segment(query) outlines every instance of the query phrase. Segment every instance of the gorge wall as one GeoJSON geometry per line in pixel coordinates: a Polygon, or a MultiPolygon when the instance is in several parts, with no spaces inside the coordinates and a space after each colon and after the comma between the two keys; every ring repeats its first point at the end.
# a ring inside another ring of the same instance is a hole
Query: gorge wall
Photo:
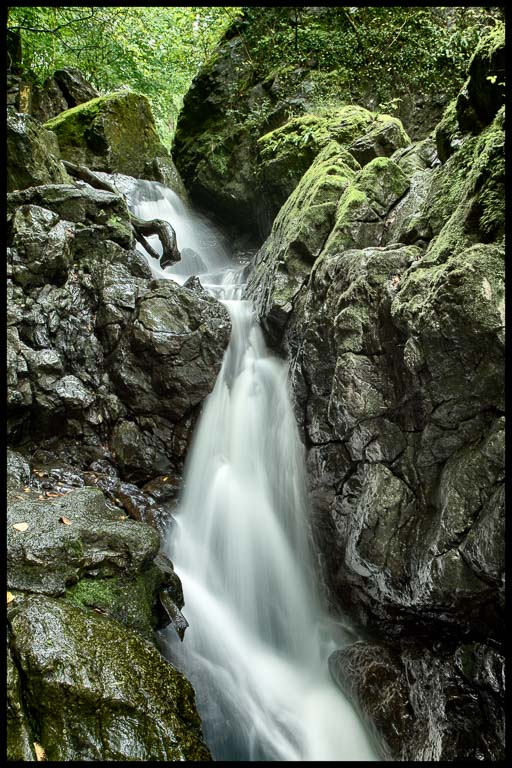
{"type": "Polygon", "coordinates": [[[504,483],[504,28],[499,23],[479,44],[471,61],[466,84],[431,125],[424,115],[422,138],[412,143],[405,125],[392,116],[367,110],[361,103],[311,110],[304,84],[308,73],[296,71],[296,88],[279,89],[279,70],[253,81],[243,34],[232,33],[193,83],[178,124],[174,157],[194,199],[241,229],[250,229],[263,240],[247,285],[272,346],[289,359],[296,414],[306,443],[319,565],[331,611],[348,613],[365,639],[331,657],[331,673],[354,698],[381,742],[382,754],[389,759],[498,759],[503,753],[504,483]],[[238,119],[229,111],[233,92],[237,93],[238,119]],[[265,104],[265,119],[259,118],[255,104],[265,104]],[[291,99],[297,112],[290,117],[285,108],[291,99]]]}

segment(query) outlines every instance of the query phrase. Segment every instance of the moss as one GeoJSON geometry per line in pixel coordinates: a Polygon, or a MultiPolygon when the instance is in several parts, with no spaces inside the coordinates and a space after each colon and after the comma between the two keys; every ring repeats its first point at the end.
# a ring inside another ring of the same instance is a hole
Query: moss
{"type": "Polygon", "coordinates": [[[139,176],[144,174],[147,164],[159,155],[166,156],[167,152],[157,133],[149,101],[144,95],[130,91],[120,91],[96,98],[65,111],[49,121],[44,125],[57,134],[62,156],[66,159],[87,165],[98,170],[113,171],[139,176]]]}
{"type": "Polygon", "coordinates": [[[91,609],[96,609],[128,627],[137,631],[147,639],[154,641],[153,630],[157,623],[152,611],[154,597],[142,572],[135,579],[131,580],[127,577],[95,578],[85,577],[66,590],[66,599],[75,606],[91,609]]]}
{"type": "Polygon", "coordinates": [[[474,58],[486,59],[490,62],[498,51],[499,52],[505,48],[505,26],[503,22],[498,21],[490,31],[480,41],[476,49],[475,48],[474,58]]]}
{"type": "Polygon", "coordinates": [[[402,197],[409,188],[410,184],[408,178],[395,162],[386,157],[377,157],[366,165],[357,176],[357,186],[365,192],[369,198],[376,203],[379,208],[378,212],[383,216],[397,200],[402,197]]]}
{"type": "Polygon", "coordinates": [[[503,106],[498,112],[492,124],[482,132],[475,145],[474,156],[469,177],[469,188],[476,194],[480,212],[479,226],[484,235],[486,241],[497,238],[504,234],[505,220],[505,156],[504,152],[505,140],[504,125],[505,109],[503,106]]]}
{"type": "Polygon", "coordinates": [[[438,155],[441,161],[445,162],[456,149],[456,143],[461,141],[456,108],[456,98],[447,105],[440,121],[435,129],[435,138],[438,155]]]}
{"type": "Polygon", "coordinates": [[[137,634],[105,616],[78,608],[66,600],[30,595],[23,599],[16,614],[10,617],[13,653],[23,674],[26,708],[37,725],[39,742],[46,751],[47,759],[58,761],[81,760],[139,760],[144,761],[207,760],[210,756],[201,739],[200,722],[195,706],[193,689],[183,675],[164,659],[155,647],[137,634]]]}

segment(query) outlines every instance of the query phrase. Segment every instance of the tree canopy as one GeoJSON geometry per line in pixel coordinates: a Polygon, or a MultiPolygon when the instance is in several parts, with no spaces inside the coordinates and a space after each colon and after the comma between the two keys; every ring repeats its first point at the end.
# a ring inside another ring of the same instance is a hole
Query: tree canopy
{"type": "Polygon", "coordinates": [[[225,30],[235,19],[240,9],[236,7],[38,7],[8,7],[8,28],[19,33],[22,41],[23,73],[40,84],[57,69],[72,66],[79,67],[87,78],[102,92],[128,87],[147,95],[151,101],[160,133],[168,143],[172,136],[174,122],[181,106],[183,97],[200,65],[211,53],[225,30]]]}
{"type": "Polygon", "coordinates": [[[281,69],[305,66],[316,70],[322,78],[321,96],[326,99],[331,88],[333,100],[356,98],[364,82],[368,82],[377,99],[385,100],[390,94],[428,86],[458,88],[483,29],[503,13],[503,9],[495,7],[419,7],[415,6],[299,7],[66,7],[8,7],[8,28],[19,33],[22,44],[22,72],[40,84],[58,68],[77,66],[102,93],[127,86],[149,96],[162,139],[169,144],[172,138],[175,120],[194,75],[204,61],[210,57],[221,37],[230,26],[240,34],[257,74],[264,74],[274,66],[281,69]]]}

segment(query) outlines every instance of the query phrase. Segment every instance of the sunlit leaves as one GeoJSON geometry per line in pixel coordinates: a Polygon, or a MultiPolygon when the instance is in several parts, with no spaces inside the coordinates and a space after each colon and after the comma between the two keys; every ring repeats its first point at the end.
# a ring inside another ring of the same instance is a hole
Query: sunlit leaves
{"type": "Polygon", "coordinates": [[[200,65],[210,54],[224,31],[239,12],[240,7],[10,7],[8,26],[19,31],[22,37],[24,69],[42,82],[60,67],[78,66],[100,91],[105,92],[122,87],[129,87],[145,94],[150,98],[160,131],[165,139],[171,140],[173,122],[181,105],[183,96],[200,65]]]}

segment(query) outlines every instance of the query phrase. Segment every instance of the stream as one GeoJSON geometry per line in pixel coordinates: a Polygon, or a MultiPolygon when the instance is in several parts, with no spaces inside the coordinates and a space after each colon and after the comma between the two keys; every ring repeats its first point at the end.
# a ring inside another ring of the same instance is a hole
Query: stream
{"type": "MultiPolygon", "coordinates": [[[[143,251],[156,279],[172,279],[181,284],[195,274],[205,289],[227,306],[232,322],[231,337],[215,387],[203,405],[186,463],[184,483],[173,529],[164,546],[182,582],[185,599],[183,612],[190,624],[181,643],[172,627],[162,632],[162,648],[169,661],[182,670],[194,686],[205,739],[215,760],[327,761],[378,760],[370,740],[353,707],[330,678],[326,661],[331,652],[350,641],[347,634],[326,615],[317,593],[309,531],[309,507],[304,453],[289,396],[287,365],[268,351],[251,302],[243,298],[247,265],[233,261],[214,226],[186,206],[176,194],[157,182],[139,181],[126,193],[131,210],[142,219],[164,218],[173,225],[183,260],[166,269],[143,251]]],[[[161,253],[158,238],[150,237],[150,244],[161,253]]]]}

